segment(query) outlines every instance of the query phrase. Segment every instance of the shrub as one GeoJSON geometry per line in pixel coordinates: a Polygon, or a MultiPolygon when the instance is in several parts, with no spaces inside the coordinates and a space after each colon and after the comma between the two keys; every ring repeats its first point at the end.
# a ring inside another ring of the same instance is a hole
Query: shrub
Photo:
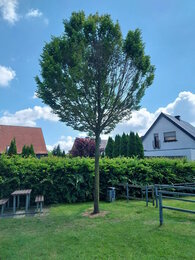
{"type": "MultiPolygon", "coordinates": [[[[34,200],[35,195],[40,194],[45,195],[45,202],[48,204],[52,203],[77,202],[89,201],[93,199],[94,158],[70,158],[50,157],[38,159],[36,158],[22,158],[19,156],[8,157],[5,155],[0,156],[0,197],[8,197],[15,189],[32,189],[32,200],[34,200]]],[[[100,160],[100,195],[101,199],[105,198],[107,186],[115,185],[114,186],[120,183],[130,182],[145,185],[145,184],[162,183],[169,184],[173,183],[192,182],[195,175],[195,162],[189,162],[184,160],[158,159],[147,159],[127,158],[118,158],[112,159],[104,158],[100,160]]]]}

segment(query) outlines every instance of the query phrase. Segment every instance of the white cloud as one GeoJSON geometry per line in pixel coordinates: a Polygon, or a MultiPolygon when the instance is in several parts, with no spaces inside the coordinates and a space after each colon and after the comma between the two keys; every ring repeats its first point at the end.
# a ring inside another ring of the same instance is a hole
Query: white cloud
{"type": "Polygon", "coordinates": [[[172,102],[166,106],[160,108],[153,113],[149,112],[146,108],[142,108],[138,111],[134,111],[133,110],[131,119],[127,121],[125,121],[117,125],[115,129],[110,135],[111,136],[115,136],[116,134],[120,134],[120,136],[123,132],[128,133],[131,131],[138,132],[140,136],[141,135],[145,134],[145,133],[149,128],[157,117],[162,112],[175,116],[176,115],[180,115],[183,120],[188,122],[195,126],[195,94],[185,91],[184,92],[180,92],[177,98],[172,102]]]}
{"type": "Polygon", "coordinates": [[[13,24],[20,19],[19,18],[19,17],[16,11],[17,9],[18,4],[18,0],[0,0],[0,8],[3,19],[7,21],[11,24],[13,24]]]}
{"type": "Polygon", "coordinates": [[[13,125],[32,126],[36,126],[36,121],[41,119],[43,120],[47,120],[56,122],[59,121],[58,117],[54,114],[52,113],[50,108],[46,106],[44,107],[36,106],[33,108],[29,108],[15,112],[16,113],[12,114],[8,112],[4,112],[3,116],[1,117],[0,118],[0,124],[5,125],[13,125]]]}
{"type": "Polygon", "coordinates": [[[31,9],[27,12],[26,17],[29,18],[33,18],[40,17],[44,14],[42,12],[37,9],[31,9]]]}
{"type": "Polygon", "coordinates": [[[38,97],[37,98],[37,93],[35,91],[34,94],[32,97],[32,99],[37,99],[38,97]]]}
{"type": "Polygon", "coordinates": [[[13,70],[9,67],[1,66],[0,64],[0,87],[4,87],[8,86],[10,81],[13,80],[16,75],[15,71],[13,70]]]}
{"type": "Polygon", "coordinates": [[[73,145],[74,141],[75,137],[74,139],[72,136],[61,136],[60,140],[54,144],[52,145],[47,145],[47,149],[50,151],[52,151],[54,147],[57,147],[55,146],[60,145],[61,150],[64,150],[67,154],[70,151],[73,145]]]}
{"type": "Polygon", "coordinates": [[[180,92],[177,98],[171,103],[164,107],[159,108],[156,112],[156,114],[160,114],[158,113],[162,112],[173,115],[181,115],[181,119],[183,118],[184,120],[194,125],[195,125],[195,94],[185,91],[184,92],[180,92]]]}

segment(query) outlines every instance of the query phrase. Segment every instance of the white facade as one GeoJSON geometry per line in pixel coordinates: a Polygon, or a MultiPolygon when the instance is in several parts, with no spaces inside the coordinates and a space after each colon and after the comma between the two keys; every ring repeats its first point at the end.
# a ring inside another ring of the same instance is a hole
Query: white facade
{"type": "Polygon", "coordinates": [[[165,117],[161,115],[146,134],[143,139],[144,154],[147,158],[147,156],[158,157],[185,157],[190,160],[195,160],[195,140],[189,135],[172,122],[165,117]],[[175,140],[169,141],[165,141],[165,138],[166,134],[164,133],[174,133],[176,136],[175,140]],[[157,146],[155,140],[154,142],[155,135],[158,136],[158,139],[157,146]]]}

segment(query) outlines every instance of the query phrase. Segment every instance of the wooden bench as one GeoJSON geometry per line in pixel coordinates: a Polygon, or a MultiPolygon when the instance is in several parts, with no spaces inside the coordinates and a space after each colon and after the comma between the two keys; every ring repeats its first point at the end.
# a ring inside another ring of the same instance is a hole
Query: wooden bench
{"type": "Polygon", "coordinates": [[[37,195],[35,199],[35,203],[37,204],[37,212],[40,208],[40,212],[42,212],[42,209],[44,200],[44,196],[42,195],[37,195]]]}
{"type": "Polygon", "coordinates": [[[3,215],[5,206],[6,206],[6,203],[10,200],[7,198],[2,199],[0,200],[1,212],[1,217],[3,215]]]}

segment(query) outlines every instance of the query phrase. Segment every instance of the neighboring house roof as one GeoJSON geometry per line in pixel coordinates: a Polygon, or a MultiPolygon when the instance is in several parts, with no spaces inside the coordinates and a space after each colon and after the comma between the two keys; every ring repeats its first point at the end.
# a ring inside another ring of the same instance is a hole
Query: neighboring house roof
{"type": "Polygon", "coordinates": [[[23,146],[26,145],[30,146],[31,144],[33,145],[35,154],[48,154],[45,143],[43,135],[41,128],[29,127],[18,126],[14,126],[0,125],[0,153],[6,152],[7,147],[11,145],[10,144],[12,139],[15,138],[16,141],[17,151],[20,154],[22,151],[23,146]]]}
{"type": "Polygon", "coordinates": [[[160,119],[160,118],[164,117],[176,126],[181,130],[184,132],[194,140],[195,140],[195,127],[190,124],[189,123],[182,120],[181,120],[179,116],[173,116],[163,113],[161,113],[154,123],[152,125],[145,134],[142,139],[142,142],[145,138],[150,132],[156,124],[160,119]]]}

